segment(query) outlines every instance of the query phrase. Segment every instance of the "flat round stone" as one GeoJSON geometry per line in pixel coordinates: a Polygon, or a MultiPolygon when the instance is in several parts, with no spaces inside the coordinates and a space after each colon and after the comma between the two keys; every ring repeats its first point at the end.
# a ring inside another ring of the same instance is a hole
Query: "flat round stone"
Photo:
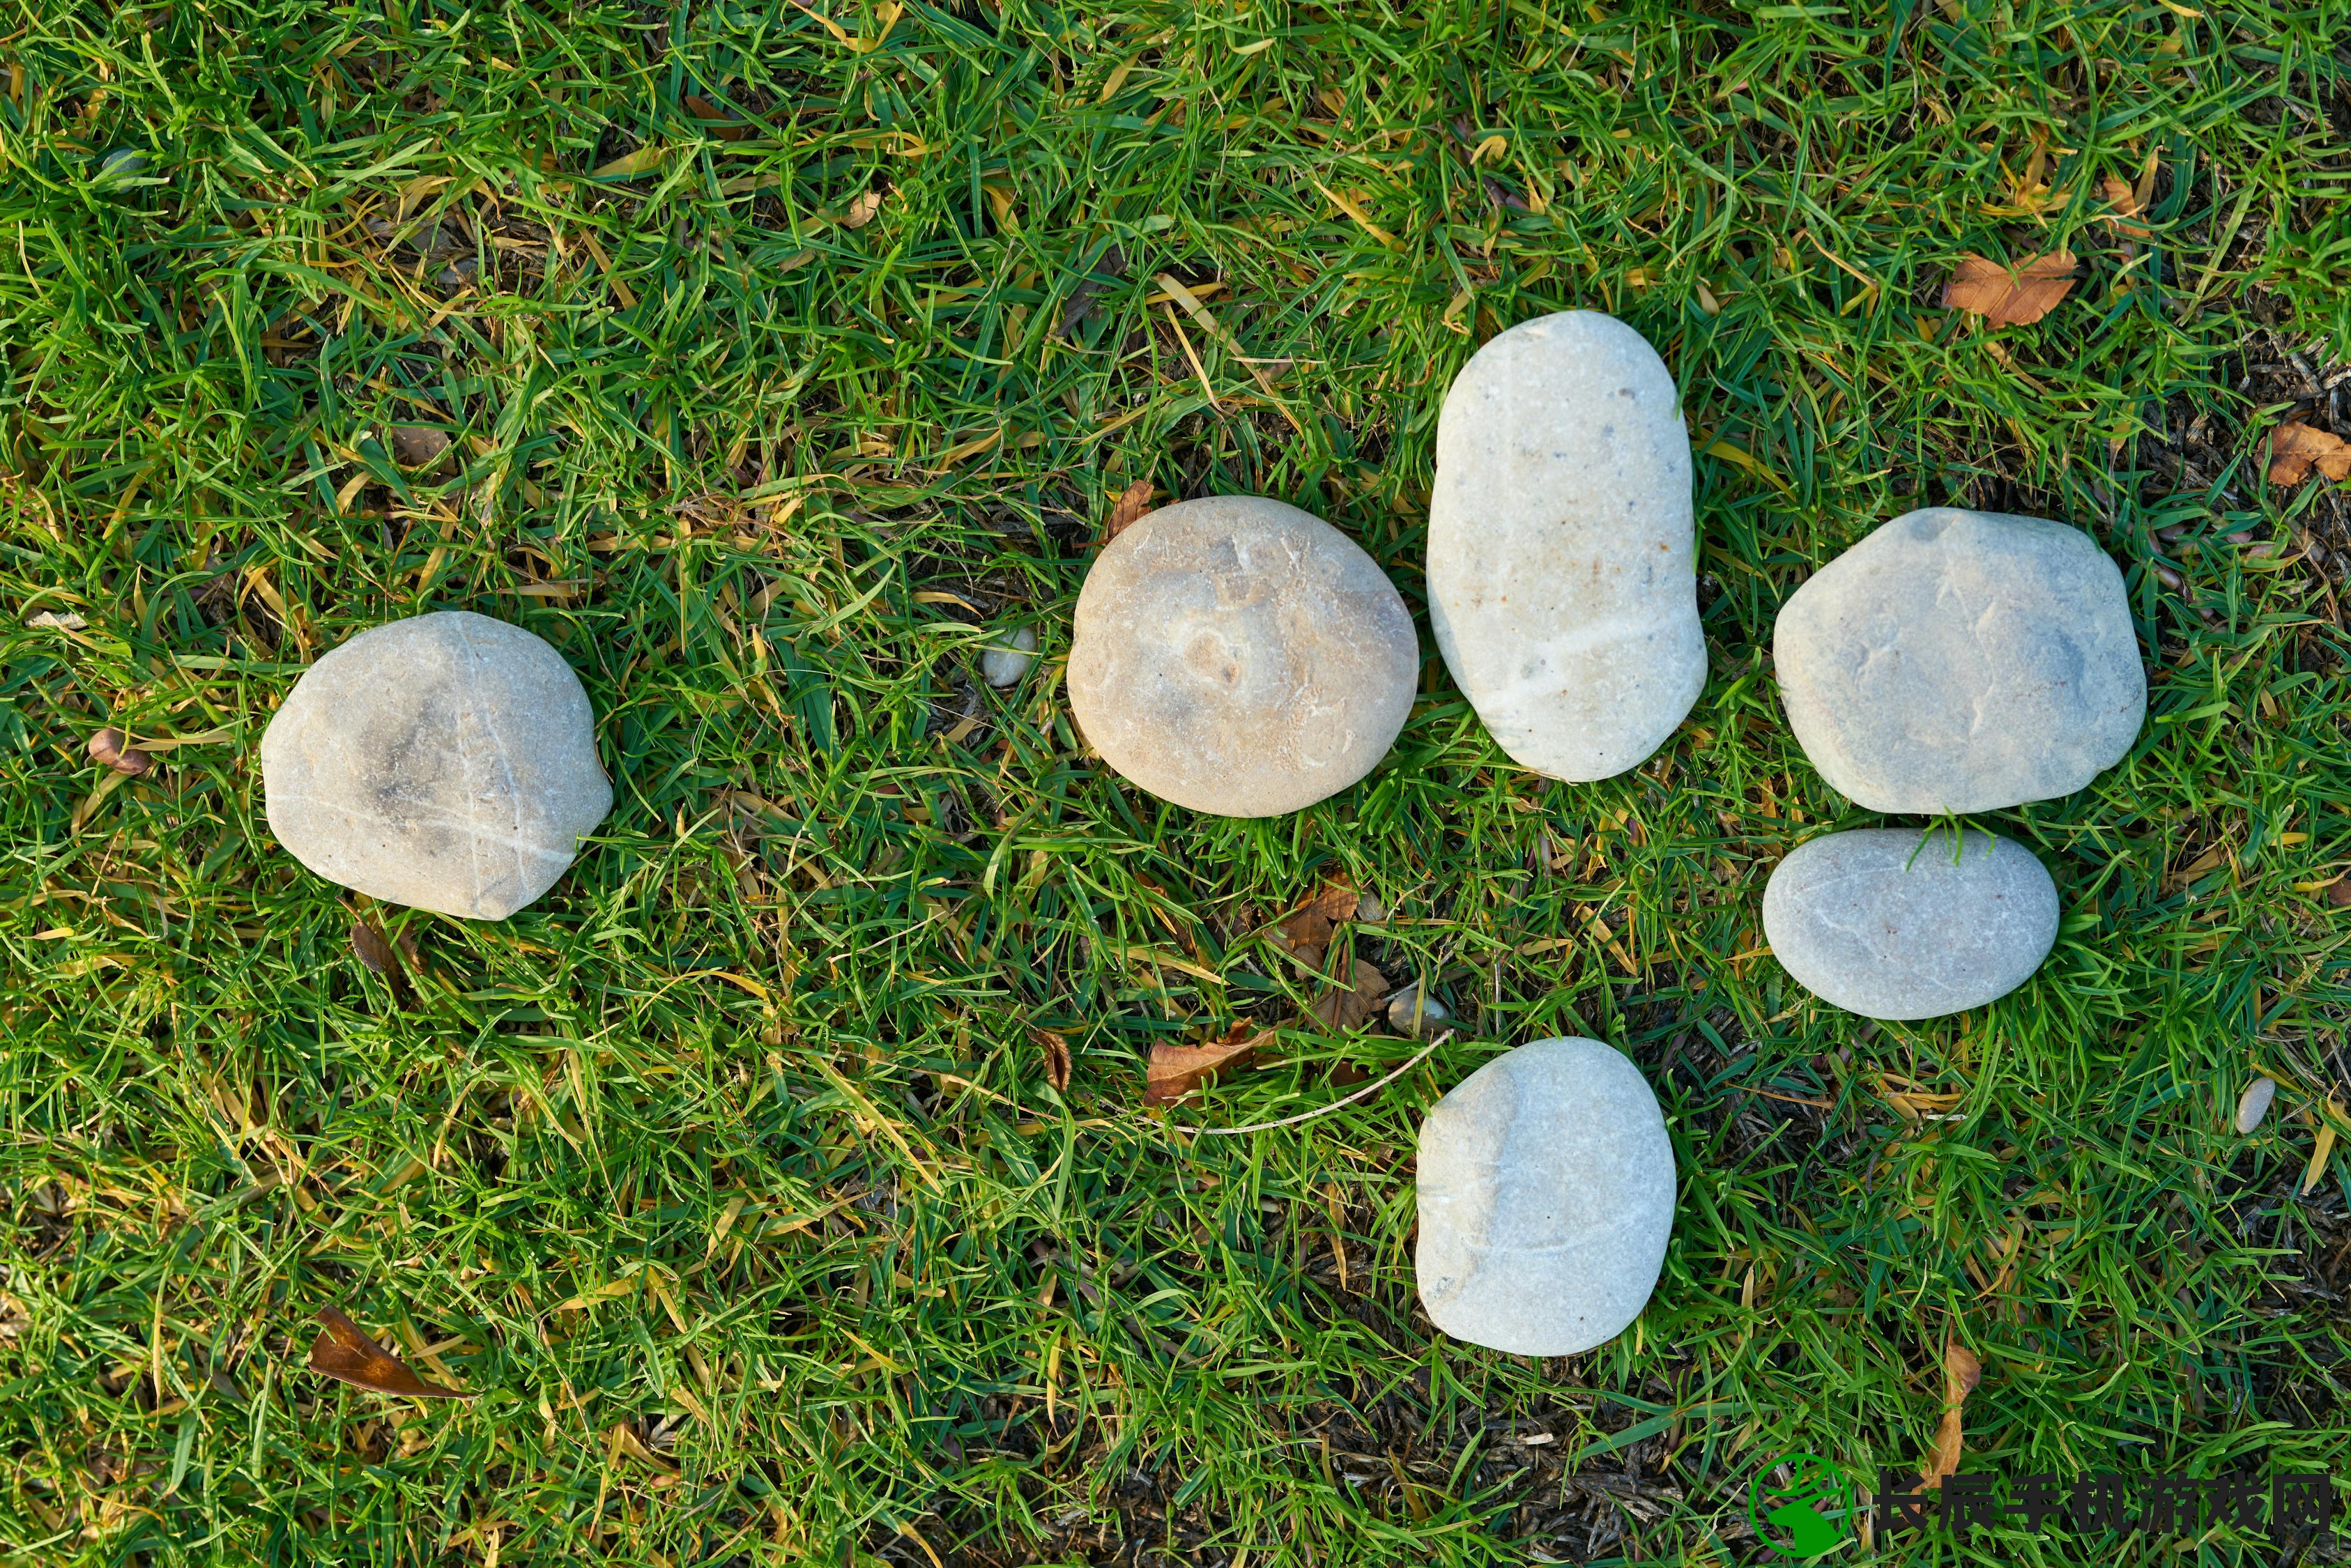
{"type": "Polygon", "coordinates": [[[1871,810],[1920,814],[1983,812],[2073,793],[2128,753],[2146,715],[2146,680],[2120,571],[2085,532],[2051,520],[1934,507],[1911,512],[1885,524],[1809,579],[1780,611],[1773,638],[1774,666],[1792,727],[1805,754],[1830,786],[1871,810]]]}
{"type": "Polygon", "coordinates": [[[572,862],[579,841],[609,812],[612,793],[595,750],[592,711],[580,680],[552,645],[516,625],[467,612],[440,612],[376,626],[324,654],[300,677],[263,735],[260,751],[267,819],[278,841],[306,867],[329,881],[384,901],[472,919],[501,919],[539,897],[572,862]]]}
{"type": "Polygon", "coordinates": [[[1427,548],[1431,624],[1448,669],[1501,747],[1522,766],[1567,781],[1596,780],[1633,768],[1658,749],[1686,715],[1704,686],[1707,653],[1697,608],[1690,449],[1674,382],[1660,358],[1636,330],[1605,314],[1570,310],[1522,323],[1489,340],[1455,379],[1440,411],[1427,548]]]}
{"type": "Polygon", "coordinates": [[[1776,866],[1765,888],[1761,912],[1766,940],[1787,973],[1827,1002],[1869,1018],[1892,1020],[1928,1019],[1984,1005],[2027,981],[2053,946],[2060,916],[2056,887],[2045,868],[2029,851],[2004,838],[1970,830],[1959,854],[1949,828],[1930,829],[1865,829],[1829,834],[1801,844],[1776,866]]]}
{"type": "Polygon", "coordinates": [[[1275,499],[1224,496],[1177,503],[1143,516],[1101,550],[1080,592],[1066,679],[1074,715],[1087,739],[1116,772],[1155,795],[1197,811],[1258,818],[1300,810],[1358,781],[1383,758],[1408,716],[1419,664],[1418,642],[1403,600],[1369,556],[1325,521],[1275,499]]]}
{"type": "Polygon", "coordinates": [[[1420,1297],[1434,1324],[1455,1338],[1517,1354],[1556,1355],[1579,1353],[1612,1339],[1636,1318],[1655,1288],[1670,1233],[1677,1193],[1674,1153],[1655,1095],[1629,1058],[1607,1044],[1583,1038],[1558,1038],[1522,1045],[1479,1068],[1432,1108],[1420,1131],[1416,1166],[1418,1230],[1416,1263],[1420,1297]]]}

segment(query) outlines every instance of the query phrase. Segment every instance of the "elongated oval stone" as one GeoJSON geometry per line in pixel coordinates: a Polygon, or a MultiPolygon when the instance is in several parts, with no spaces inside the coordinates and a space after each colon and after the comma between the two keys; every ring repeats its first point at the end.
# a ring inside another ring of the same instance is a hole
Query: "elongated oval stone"
{"type": "Polygon", "coordinates": [[[267,821],[280,843],[308,869],[329,881],[386,901],[470,919],[500,920],[541,895],[571,863],[580,840],[608,813],[612,793],[595,750],[591,706],[577,676],[553,646],[519,626],[467,612],[441,612],[390,622],[362,632],[316,660],[269,722],[259,747],[267,821]]]}
{"type": "Polygon", "coordinates": [[[1635,329],[1603,313],[1570,310],[1518,325],[1487,342],[1454,381],[1440,412],[1426,558],[1432,627],[1448,668],[1500,747],[1526,768],[1572,782],[1600,779],[1635,767],[1656,750],[1689,710],[1705,683],[1706,652],[1696,603],[1691,459],[1675,385],[1660,358],[1635,329]]]}
{"type": "Polygon", "coordinates": [[[1810,578],[1782,607],[1774,628],[1774,666],[1791,726],[1807,757],[1830,786],[1871,810],[1920,814],[1983,812],[2073,793],[2127,754],[2144,721],[2147,684],[2120,571],[2085,532],[2045,519],[1934,507],[1911,512],[1886,523],[1810,578]]]}
{"type": "Polygon", "coordinates": [[[1970,830],[1958,854],[1949,828],[1867,829],[1829,834],[1801,844],[1776,866],[1763,894],[1762,916],[1766,940],[1787,973],[1821,998],[1848,1010],[1879,1019],[1913,1020],[1944,1016],[1990,1002],[2025,983],[2051,950],[2059,926],[2059,903],[2053,879],[2035,855],[2010,840],[1970,830]]]}
{"type": "Polygon", "coordinates": [[[1634,1322],[1656,1287],[1671,1228],[1677,1190],[1673,1151],[1655,1094],[1631,1061],[1608,1044],[1584,1038],[1556,1038],[1522,1045],[1479,1068],[1431,1109],[1420,1132],[1416,1165],[1418,1290],[1432,1322],[1457,1338],[1514,1354],[1573,1354],[1606,1342],[1634,1322]]]}
{"type": "Polygon", "coordinates": [[[1198,811],[1259,818],[1300,810],[1358,781],[1384,757],[1409,714],[1420,661],[1418,640],[1400,595],[1366,552],[1323,520],[1273,498],[1221,496],[1177,503],[1141,517],[1099,553],[1080,592],[1066,679],[1073,714],[1089,741],[1118,773],[1156,796],[1198,811]]]}

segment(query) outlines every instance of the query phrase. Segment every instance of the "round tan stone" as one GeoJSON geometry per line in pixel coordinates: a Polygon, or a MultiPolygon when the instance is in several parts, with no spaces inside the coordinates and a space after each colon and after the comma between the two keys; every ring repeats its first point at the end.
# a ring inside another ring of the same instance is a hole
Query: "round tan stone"
{"type": "Polygon", "coordinates": [[[1079,595],[1067,679],[1073,712],[1088,740],[1118,773],[1154,795],[1196,810],[1235,817],[1266,817],[1305,808],[1363,779],[1386,752],[1408,716],[1420,662],[1416,634],[1401,597],[1366,552],[1319,517],[1274,499],[1225,496],[1178,503],[1144,516],[1101,550],[1079,595]]]}

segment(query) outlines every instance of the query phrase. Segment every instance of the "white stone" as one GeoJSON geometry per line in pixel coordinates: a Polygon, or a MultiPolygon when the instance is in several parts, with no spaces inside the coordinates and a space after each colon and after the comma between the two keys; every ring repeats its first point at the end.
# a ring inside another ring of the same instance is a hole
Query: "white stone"
{"type": "Polygon", "coordinates": [[[1836,1007],[1882,1020],[1914,1020],[1943,1016],[1991,1002],[2026,982],[2052,948],[2059,925],[2059,902],[2053,881],[2035,855],[2011,841],[1974,830],[1965,833],[1963,854],[1955,854],[1950,829],[1858,829],[1813,839],[1788,854],[1772,872],[1762,899],[1762,927],[1773,955],[1794,979],[1836,1007]]]}
{"type": "Polygon", "coordinates": [[[2234,1120],[2235,1130],[2241,1134],[2249,1134],[2257,1130],[2267,1115],[2274,1100],[2277,1085],[2273,1080],[2264,1075],[2255,1079],[2243,1092],[2239,1103],[2234,1120]]]}
{"type": "Polygon", "coordinates": [[[1402,599],[1367,553],[1323,520],[1274,499],[1222,496],[1176,503],[1140,517],[1099,552],[1080,593],[1066,679],[1073,714],[1087,739],[1115,771],[1154,795],[1198,811],[1258,818],[1300,810],[1358,781],[1384,756],[1409,714],[1420,663],[1417,637],[1402,599]]]}
{"type": "Polygon", "coordinates": [[[592,710],[579,679],[552,645],[517,626],[468,612],[439,612],[365,631],[321,657],[299,679],[267,727],[259,746],[267,818],[279,842],[314,873],[378,899],[465,918],[500,920],[541,895],[573,861],[579,841],[609,811],[612,794],[595,751],[592,710]]]}
{"type": "Polygon", "coordinates": [[[1456,1338],[1517,1354],[1558,1355],[1588,1350],[1617,1335],[1639,1315],[1658,1278],[1672,1223],[1677,1191],[1674,1153],[1655,1095],[1631,1060],[1599,1040],[1570,1037],[1532,1042],[1488,1062],[1432,1107],[1420,1133],[1416,1167],[1418,1290],[1432,1322],[1456,1338]]]}
{"type": "Polygon", "coordinates": [[[1698,697],[1708,664],[1696,601],[1691,456],[1674,382],[1659,357],[1635,330],[1605,314],[1571,310],[1520,324],[1488,341],[1452,382],[1440,413],[1427,548],[1431,624],[1447,666],[1499,745],[1524,767],[1569,781],[1598,780],[1635,768],[1662,746],[1698,697]]]}
{"type": "Polygon", "coordinates": [[[990,642],[981,653],[980,666],[984,679],[993,687],[1007,688],[1018,685],[1032,663],[1039,644],[1037,634],[1033,627],[1024,625],[990,642]]]}
{"type": "Polygon", "coordinates": [[[2127,754],[2144,721],[2147,683],[2120,570],[2085,532],[2044,519],[1936,507],[1910,512],[1884,525],[1814,574],[1782,608],[1774,632],[1774,666],[1791,726],[1806,756],[1831,786],[1870,810],[1923,814],[1984,812],[2073,793],[2127,754]]]}

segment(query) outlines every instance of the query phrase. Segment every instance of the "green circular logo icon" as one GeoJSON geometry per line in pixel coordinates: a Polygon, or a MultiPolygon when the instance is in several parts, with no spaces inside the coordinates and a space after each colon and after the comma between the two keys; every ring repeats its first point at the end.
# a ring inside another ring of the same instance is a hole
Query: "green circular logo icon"
{"type": "Polygon", "coordinates": [[[1747,1517],[1759,1541],[1776,1556],[1798,1560],[1814,1559],[1848,1542],[1843,1523],[1851,1511],[1851,1497],[1844,1479],[1827,1461],[1808,1453],[1789,1453],[1761,1468],[1750,1479],[1747,1517]]]}

